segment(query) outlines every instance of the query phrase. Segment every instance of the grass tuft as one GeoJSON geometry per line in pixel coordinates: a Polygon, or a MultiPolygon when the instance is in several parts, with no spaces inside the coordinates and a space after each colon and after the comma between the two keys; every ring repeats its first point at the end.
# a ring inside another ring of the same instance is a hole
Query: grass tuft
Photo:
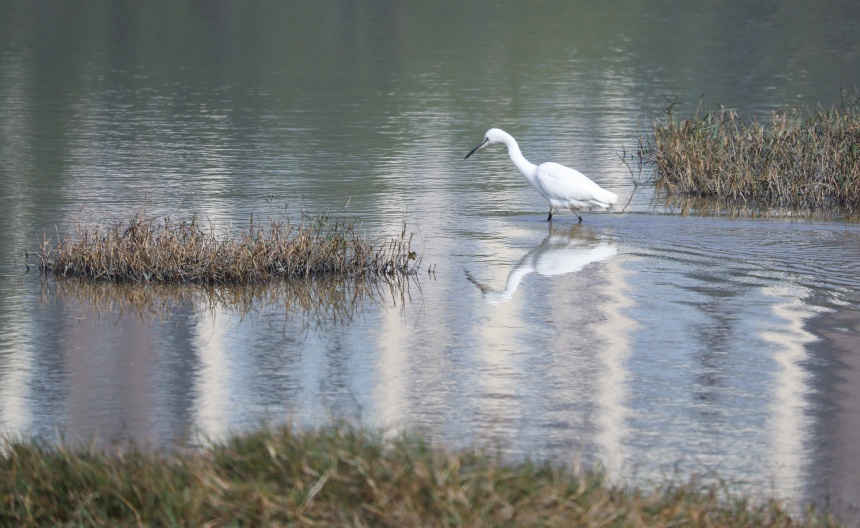
{"type": "Polygon", "coordinates": [[[850,213],[860,210],[860,95],[828,110],[820,108],[810,111],[791,107],[774,111],[769,125],[740,118],[736,112],[722,107],[702,113],[701,108],[688,118],[675,118],[672,104],[667,108],[665,119],[653,121],[650,139],[640,142],[639,158],[654,166],[656,188],[668,197],[695,197],[716,198],[733,208],[781,208],[793,211],[810,212],[833,210],[850,213]]]}
{"type": "Polygon", "coordinates": [[[381,527],[426,526],[837,526],[837,520],[811,510],[795,518],[776,500],[760,504],[717,487],[695,481],[648,490],[624,488],[607,483],[599,472],[576,471],[536,462],[506,463],[499,455],[479,450],[451,450],[434,447],[418,437],[404,436],[386,440],[381,434],[344,426],[297,432],[289,428],[267,429],[203,448],[177,448],[170,452],[145,452],[134,448],[111,452],[58,447],[38,441],[8,442],[0,457],[0,525],[7,526],[377,526],[381,527]]]}
{"type": "Polygon", "coordinates": [[[275,279],[332,275],[355,277],[385,277],[414,274],[420,261],[411,247],[412,235],[406,235],[405,224],[401,236],[376,242],[361,234],[354,224],[323,216],[313,218],[303,213],[298,223],[291,223],[289,218],[269,220],[263,223],[255,222],[252,215],[248,226],[236,237],[216,229],[214,225],[202,225],[196,214],[188,221],[177,222],[168,217],[147,217],[143,210],[127,221],[110,220],[104,225],[76,225],[70,233],[52,238],[45,234],[38,255],[42,274],[63,277],[78,277],[101,281],[228,284],[252,284],[275,279]]]}

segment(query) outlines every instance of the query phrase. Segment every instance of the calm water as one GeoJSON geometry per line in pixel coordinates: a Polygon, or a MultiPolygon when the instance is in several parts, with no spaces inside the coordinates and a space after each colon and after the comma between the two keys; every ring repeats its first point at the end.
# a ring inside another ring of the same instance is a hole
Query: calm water
{"type": "Polygon", "coordinates": [[[623,144],[630,151],[666,102],[678,96],[684,111],[718,102],[765,118],[776,105],[839,103],[839,89],[860,83],[860,12],[849,2],[698,5],[670,2],[593,5],[551,1],[486,3],[342,2],[257,5],[218,2],[169,4],[160,9],[132,2],[82,6],[56,2],[2,2],[0,21],[0,305],[0,426],[6,434],[135,440],[157,445],[199,434],[214,438],[274,421],[314,425],[341,419],[383,428],[418,430],[450,445],[499,444],[509,455],[604,463],[614,477],[641,482],[710,471],[764,495],[774,494],[800,504],[813,500],[860,501],[860,226],[839,221],[681,216],[656,203],[648,186],[634,184],[619,156],[623,144]],[[128,217],[143,206],[151,214],[186,218],[195,212],[226,228],[262,216],[305,210],[361,219],[369,233],[398,233],[404,218],[424,265],[406,292],[379,291],[347,310],[335,302],[315,315],[296,306],[297,293],[281,286],[261,295],[238,291],[92,288],[45,284],[17,263],[55,226],[128,217]],[[463,157],[492,125],[511,132],[531,162],[552,160],[576,167],[621,197],[612,214],[559,215],[549,227],[544,203],[513,168],[502,147],[487,148],[465,162],[463,157]]]}

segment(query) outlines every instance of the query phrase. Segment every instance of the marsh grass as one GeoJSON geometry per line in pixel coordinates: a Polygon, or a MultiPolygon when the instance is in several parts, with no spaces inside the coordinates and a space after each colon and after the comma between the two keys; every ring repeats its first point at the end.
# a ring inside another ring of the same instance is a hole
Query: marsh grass
{"type": "Polygon", "coordinates": [[[141,210],[128,221],[109,219],[103,224],[88,225],[78,224],[62,235],[57,229],[55,239],[45,233],[38,255],[42,274],[63,277],[78,277],[101,281],[227,284],[253,284],[274,279],[334,275],[354,277],[386,277],[414,273],[420,261],[411,247],[412,235],[406,235],[405,223],[400,236],[375,241],[360,232],[353,222],[345,222],[326,216],[312,217],[304,213],[296,224],[286,217],[256,223],[252,215],[248,225],[235,236],[227,231],[220,231],[211,223],[204,223],[194,214],[190,220],[177,222],[169,217],[151,217],[141,210]]]}
{"type": "Polygon", "coordinates": [[[655,167],[654,178],[658,191],[667,197],[693,197],[716,198],[736,210],[777,208],[800,212],[835,211],[851,213],[860,210],[860,98],[856,96],[829,110],[788,108],[773,111],[769,125],[742,118],[734,111],[724,108],[702,112],[701,107],[690,117],[678,118],[673,111],[673,105],[668,105],[665,118],[653,121],[650,138],[640,141],[639,158],[655,167]]]}
{"type": "Polygon", "coordinates": [[[403,436],[387,440],[380,434],[343,426],[333,426],[299,433],[288,428],[269,429],[202,448],[181,448],[168,453],[128,449],[114,451],[77,448],[34,441],[9,442],[0,452],[0,525],[7,526],[466,526],[772,526],[837,526],[835,519],[810,511],[794,518],[776,500],[758,504],[719,485],[706,485],[694,480],[684,484],[666,484],[647,491],[611,485],[596,471],[573,470],[534,462],[509,463],[490,451],[438,449],[417,437],[403,436]]]}

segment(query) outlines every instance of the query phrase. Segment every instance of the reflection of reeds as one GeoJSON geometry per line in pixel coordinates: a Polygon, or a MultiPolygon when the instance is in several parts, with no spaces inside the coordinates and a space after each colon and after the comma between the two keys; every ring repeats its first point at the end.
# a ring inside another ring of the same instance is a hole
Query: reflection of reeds
{"type": "MultiPolygon", "coordinates": [[[[655,210],[686,216],[699,216],[703,217],[720,216],[735,218],[801,218],[805,220],[827,220],[833,218],[833,211],[827,210],[800,210],[747,202],[703,196],[682,196],[663,194],[655,210]]],[[[841,210],[840,213],[843,218],[854,221],[860,219],[860,210],[841,210]]]]}
{"type": "Polygon", "coordinates": [[[128,315],[150,319],[168,320],[179,308],[190,309],[199,312],[228,312],[244,316],[250,313],[258,313],[271,309],[283,310],[290,317],[296,317],[303,322],[305,327],[320,327],[349,324],[355,317],[360,315],[368,304],[391,302],[404,306],[410,299],[410,286],[414,276],[391,276],[383,280],[370,280],[366,278],[319,277],[297,278],[276,282],[241,285],[138,283],[97,281],[74,279],[42,280],[41,298],[43,303],[74,301],[85,307],[98,318],[101,314],[128,315]]]}
{"type": "Polygon", "coordinates": [[[71,234],[57,234],[57,241],[45,236],[39,253],[40,267],[43,274],[119,282],[152,282],[225,284],[230,283],[250,284],[280,278],[334,275],[359,277],[413,274],[418,265],[416,254],[411,248],[412,235],[407,236],[404,228],[401,236],[375,242],[360,233],[352,222],[344,222],[325,216],[313,218],[303,214],[299,223],[291,223],[289,218],[269,220],[261,224],[252,218],[248,226],[236,237],[217,231],[214,225],[201,225],[195,214],[190,221],[175,222],[169,217],[147,217],[141,212],[125,223],[115,219],[105,225],[75,226],[71,234]]]}
{"type": "Polygon", "coordinates": [[[805,112],[795,108],[774,111],[769,127],[754,121],[746,125],[734,111],[723,108],[702,114],[698,111],[688,118],[676,119],[669,105],[666,119],[653,122],[651,139],[640,147],[640,157],[656,166],[655,181],[658,190],[666,196],[711,197],[726,201],[731,207],[784,208],[797,211],[856,210],[860,205],[860,98],[826,111],[820,108],[813,112],[805,112]]]}

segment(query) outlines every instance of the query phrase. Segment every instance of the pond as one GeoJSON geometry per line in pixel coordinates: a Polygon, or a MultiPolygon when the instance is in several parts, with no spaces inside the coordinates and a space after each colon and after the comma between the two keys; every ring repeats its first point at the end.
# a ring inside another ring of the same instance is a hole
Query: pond
{"type": "Polygon", "coordinates": [[[682,113],[721,103],[764,119],[779,105],[839,104],[840,89],[860,83],[859,13],[848,4],[695,6],[680,2],[592,6],[550,1],[493,5],[413,2],[252,5],[222,2],[156,7],[130,2],[85,6],[33,3],[13,7],[0,22],[0,267],[0,427],[8,437],[33,435],[165,445],[178,440],[215,439],[270,423],[323,425],[340,420],[393,431],[414,430],[449,446],[496,446],[509,456],[602,464],[615,479],[643,483],[696,474],[715,475],[763,497],[773,494],[793,503],[860,503],[860,225],[835,217],[696,215],[659,203],[644,174],[622,162],[668,102],[678,99],[682,113]],[[369,289],[323,281],[251,289],[96,285],[40,281],[32,254],[43,240],[75,224],[129,219],[140,210],[181,220],[196,214],[223,229],[238,229],[254,218],[306,212],[358,220],[370,237],[411,232],[422,266],[408,282],[369,289]],[[512,133],[530,162],[554,161],[577,168],[620,198],[610,212],[558,213],[547,223],[545,202],[520,176],[500,145],[463,159],[492,125],[512,133]]]}

